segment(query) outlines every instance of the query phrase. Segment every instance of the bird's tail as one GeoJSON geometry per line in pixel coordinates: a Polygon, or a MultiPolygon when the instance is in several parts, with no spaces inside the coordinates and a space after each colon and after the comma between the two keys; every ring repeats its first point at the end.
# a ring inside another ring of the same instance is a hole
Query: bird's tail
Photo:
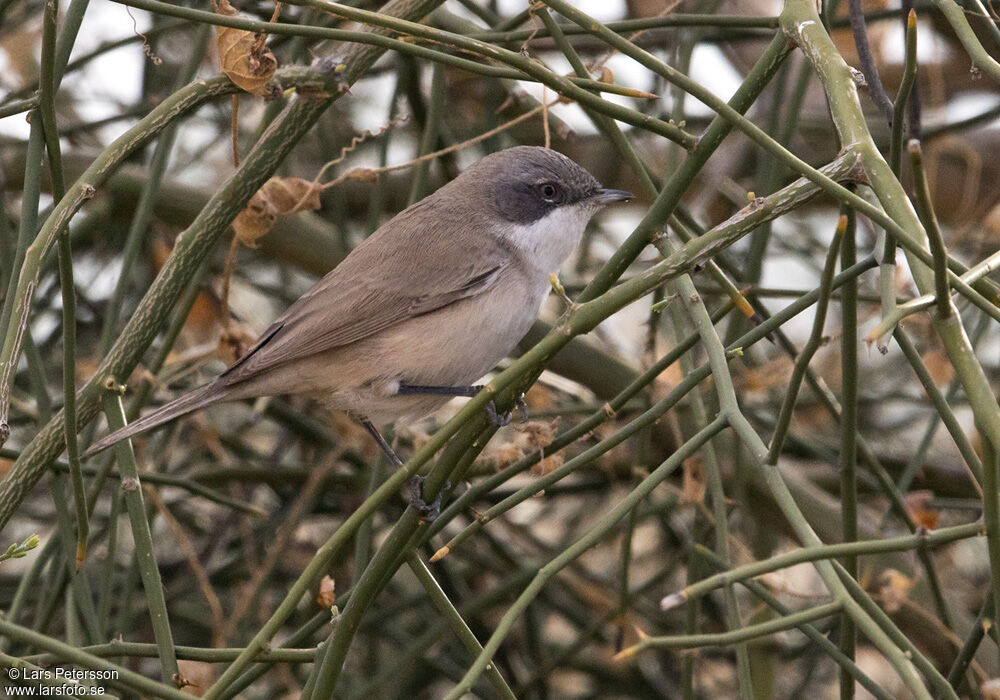
{"type": "Polygon", "coordinates": [[[124,427],[113,432],[94,443],[84,452],[83,457],[89,457],[110,447],[121,441],[199,409],[218,402],[227,398],[226,392],[219,390],[218,382],[212,382],[193,390],[168,403],[151,413],[124,427]]]}

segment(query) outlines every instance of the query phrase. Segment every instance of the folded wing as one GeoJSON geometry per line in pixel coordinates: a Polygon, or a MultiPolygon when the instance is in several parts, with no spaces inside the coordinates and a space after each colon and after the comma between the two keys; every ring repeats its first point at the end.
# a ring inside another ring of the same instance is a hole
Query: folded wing
{"type": "Polygon", "coordinates": [[[227,383],[242,382],[274,367],[356,342],[411,318],[440,309],[462,299],[478,295],[491,287],[509,261],[500,249],[487,245],[467,250],[433,231],[418,237],[412,227],[397,227],[384,233],[382,229],[360,245],[337,267],[301,297],[263,333],[259,341],[219,378],[227,383]],[[380,236],[383,240],[381,246],[374,245],[380,236]],[[419,250],[418,261],[414,259],[414,250],[419,250]]]}

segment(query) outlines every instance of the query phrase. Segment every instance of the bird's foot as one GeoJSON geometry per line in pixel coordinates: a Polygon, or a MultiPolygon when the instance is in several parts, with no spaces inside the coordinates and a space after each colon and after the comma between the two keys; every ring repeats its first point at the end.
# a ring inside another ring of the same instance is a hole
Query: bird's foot
{"type": "Polygon", "coordinates": [[[507,425],[511,422],[512,412],[499,412],[494,401],[490,400],[486,406],[486,411],[490,421],[494,426],[503,427],[507,425]]]}
{"type": "Polygon", "coordinates": [[[515,410],[519,415],[518,422],[522,423],[526,421],[528,417],[528,407],[524,400],[524,396],[522,393],[515,402],[514,410],[501,413],[497,408],[495,402],[491,400],[486,406],[486,410],[490,421],[494,426],[503,427],[510,424],[515,410]]]}
{"type": "MultiPolygon", "coordinates": [[[[419,475],[414,475],[408,482],[407,487],[409,492],[408,503],[421,513],[421,521],[427,523],[433,522],[440,514],[442,499],[440,493],[431,504],[427,504],[422,497],[422,485],[424,481],[424,477],[419,475]]],[[[448,488],[449,484],[444,487],[448,488]]]]}

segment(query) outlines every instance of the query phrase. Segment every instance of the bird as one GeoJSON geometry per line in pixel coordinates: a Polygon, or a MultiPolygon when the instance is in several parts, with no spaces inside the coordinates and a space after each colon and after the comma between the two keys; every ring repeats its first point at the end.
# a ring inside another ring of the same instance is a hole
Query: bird
{"type": "Polygon", "coordinates": [[[273,395],[308,395],[334,411],[343,411],[363,425],[394,464],[402,464],[376,427],[380,424],[403,425],[431,414],[455,396],[472,396],[481,388],[471,384],[489,372],[529,332],[551,287],[550,277],[576,248],[591,217],[607,204],[633,198],[627,191],[604,188],[588,171],[566,156],[545,147],[515,146],[485,156],[441,188],[403,210],[371,234],[272,323],[246,353],[213,380],[94,442],[83,456],[88,457],[137,434],[213,404],[273,395]]]}

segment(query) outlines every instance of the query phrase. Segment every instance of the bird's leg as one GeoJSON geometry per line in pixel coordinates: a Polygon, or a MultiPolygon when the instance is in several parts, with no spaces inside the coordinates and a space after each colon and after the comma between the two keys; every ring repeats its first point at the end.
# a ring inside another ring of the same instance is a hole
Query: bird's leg
{"type": "Polygon", "coordinates": [[[403,466],[403,462],[398,456],[376,427],[368,419],[362,419],[359,421],[375,440],[377,444],[384,454],[397,468],[403,466]]]}
{"type": "MultiPolygon", "coordinates": [[[[463,397],[473,397],[483,389],[482,385],[447,386],[427,385],[416,385],[401,383],[397,390],[397,395],[439,395],[463,397]]],[[[492,424],[499,427],[507,426],[510,422],[513,412],[500,413],[497,409],[492,399],[485,408],[492,424]]],[[[527,420],[527,407],[522,394],[516,401],[516,407],[521,414],[520,422],[527,420]]]]}
{"type": "MultiPolygon", "coordinates": [[[[422,499],[422,487],[423,477],[416,475],[409,480],[407,487],[409,495],[407,502],[422,513],[422,519],[427,522],[433,521],[440,514],[441,494],[429,505],[422,499]]],[[[388,459],[398,468],[403,467],[403,462],[398,456],[376,427],[367,419],[360,420],[363,427],[369,432],[388,459]]]]}

